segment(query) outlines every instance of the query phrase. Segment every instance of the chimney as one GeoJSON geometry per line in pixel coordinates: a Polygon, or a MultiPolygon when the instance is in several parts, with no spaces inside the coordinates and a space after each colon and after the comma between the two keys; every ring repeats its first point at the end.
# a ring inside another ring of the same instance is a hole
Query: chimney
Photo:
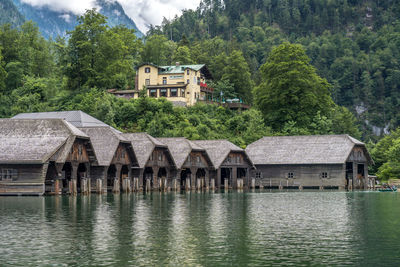
{"type": "Polygon", "coordinates": [[[176,62],[176,65],[177,67],[180,66],[180,62],[176,62]]]}

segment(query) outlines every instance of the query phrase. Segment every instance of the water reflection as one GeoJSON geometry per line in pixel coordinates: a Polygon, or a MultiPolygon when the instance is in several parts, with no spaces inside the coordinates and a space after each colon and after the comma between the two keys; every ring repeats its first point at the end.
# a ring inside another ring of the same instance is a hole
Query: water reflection
{"type": "Polygon", "coordinates": [[[281,264],[301,266],[316,265],[396,265],[400,259],[398,252],[400,248],[400,197],[396,194],[357,192],[267,192],[261,193],[227,193],[223,194],[201,193],[169,193],[105,195],[70,197],[0,197],[0,265],[40,265],[145,266],[260,266],[281,264]]]}

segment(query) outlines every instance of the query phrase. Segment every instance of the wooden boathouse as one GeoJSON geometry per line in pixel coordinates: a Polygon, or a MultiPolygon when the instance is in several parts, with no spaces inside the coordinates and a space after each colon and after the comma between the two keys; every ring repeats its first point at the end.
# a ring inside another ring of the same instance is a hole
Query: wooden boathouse
{"type": "Polygon", "coordinates": [[[63,192],[73,194],[80,192],[86,194],[89,190],[88,183],[90,172],[90,164],[97,161],[93,148],[87,135],[66,121],[59,119],[31,119],[27,120],[21,119],[0,119],[0,195],[43,195],[45,192],[57,194],[63,192]]]}
{"type": "Polygon", "coordinates": [[[79,129],[89,136],[97,158],[97,164],[93,164],[90,166],[92,190],[94,192],[101,193],[112,192],[117,193],[121,190],[124,192],[128,192],[132,191],[131,174],[132,167],[138,167],[136,157],[130,142],[114,129],[110,127],[86,127],[79,129]]]}
{"type": "MultiPolygon", "coordinates": [[[[176,165],[176,171],[171,176],[171,180],[168,182],[173,190],[208,190],[210,187],[210,171],[214,170],[212,163],[205,149],[191,141],[183,137],[178,137],[174,138],[157,138],[158,140],[167,145],[176,165]]],[[[215,189],[215,187],[211,187],[211,189],[215,189]]]]}
{"type": "Polygon", "coordinates": [[[252,175],[253,180],[257,187],[267,188],[319,189],[327,188],[336,189],[366,189],[368,185],[368,165],[373,163],[365,144],[347,135],[322,135],[320,136],[283,136],[265,137],[249,145],[245,150],[257,168],[252,175]]]}
{"type": "Polygon", "coordinates": [[[249,183],[250,171],[255,167],[247,155],[244,149],[241,148],[226,140],[198,140],[192,142],[199,146],[204,148],[209,156],[215,169],[210,172],[210,187],[214,187],[214,182],[216,188],[231,189],[240,189],[247,188],[251,185],[249,183]]]}
{"type": "Polygon", "coordinates": [[[138,162],[138,167],[132,169],[133,185],[134,190],[143,190],[147,191],[156,190],[161,190],[163,191],[168,189],[168,181],[173,173],[176,171],[176,166],[172,156],[167,146],[146,133],[124,133],[123,137],[130,141],[138,162]]]}

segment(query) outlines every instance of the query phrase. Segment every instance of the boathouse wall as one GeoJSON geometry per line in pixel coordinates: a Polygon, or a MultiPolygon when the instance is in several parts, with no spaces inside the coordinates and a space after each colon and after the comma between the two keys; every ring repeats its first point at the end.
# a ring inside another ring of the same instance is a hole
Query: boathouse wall
{"type": "Polygon", "coordinates": [[[252,178],[255,178],[255,183],[256,187],[265,188],[283,188],[306,189],[308,188],[313,189],[331,188],[344,189],[346,185],[345,172],[345,164],[328,164],[326,165],[256,165],[256,170],[253,171],[252,178]]]}
{"type": "Polygon", "coordinates": [[[44,182],[47,169],[47,164],[0,164],[0,195],[40,195],[44,194],[44,182]]]}

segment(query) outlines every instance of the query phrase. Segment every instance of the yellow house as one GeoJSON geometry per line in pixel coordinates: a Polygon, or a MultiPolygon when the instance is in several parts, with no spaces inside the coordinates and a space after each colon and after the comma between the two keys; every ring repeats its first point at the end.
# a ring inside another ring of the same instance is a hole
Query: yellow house
{"type": "Polygon", "coordinates": [[[139,66],[137,70],[136,85],[135,92],[133,96],[134,98],[138,98],[140,90],[145,89],[148,96],[156,98],[165,97],[176,105],[187,106],[191,106],[200,100],[206,101],[212,98],[212,89],[207,86],[206,80],[213,79],[205,64],[197,65],[182,65],[178,64],[170,66],[159,66],[148,63],[139,66]]]}

